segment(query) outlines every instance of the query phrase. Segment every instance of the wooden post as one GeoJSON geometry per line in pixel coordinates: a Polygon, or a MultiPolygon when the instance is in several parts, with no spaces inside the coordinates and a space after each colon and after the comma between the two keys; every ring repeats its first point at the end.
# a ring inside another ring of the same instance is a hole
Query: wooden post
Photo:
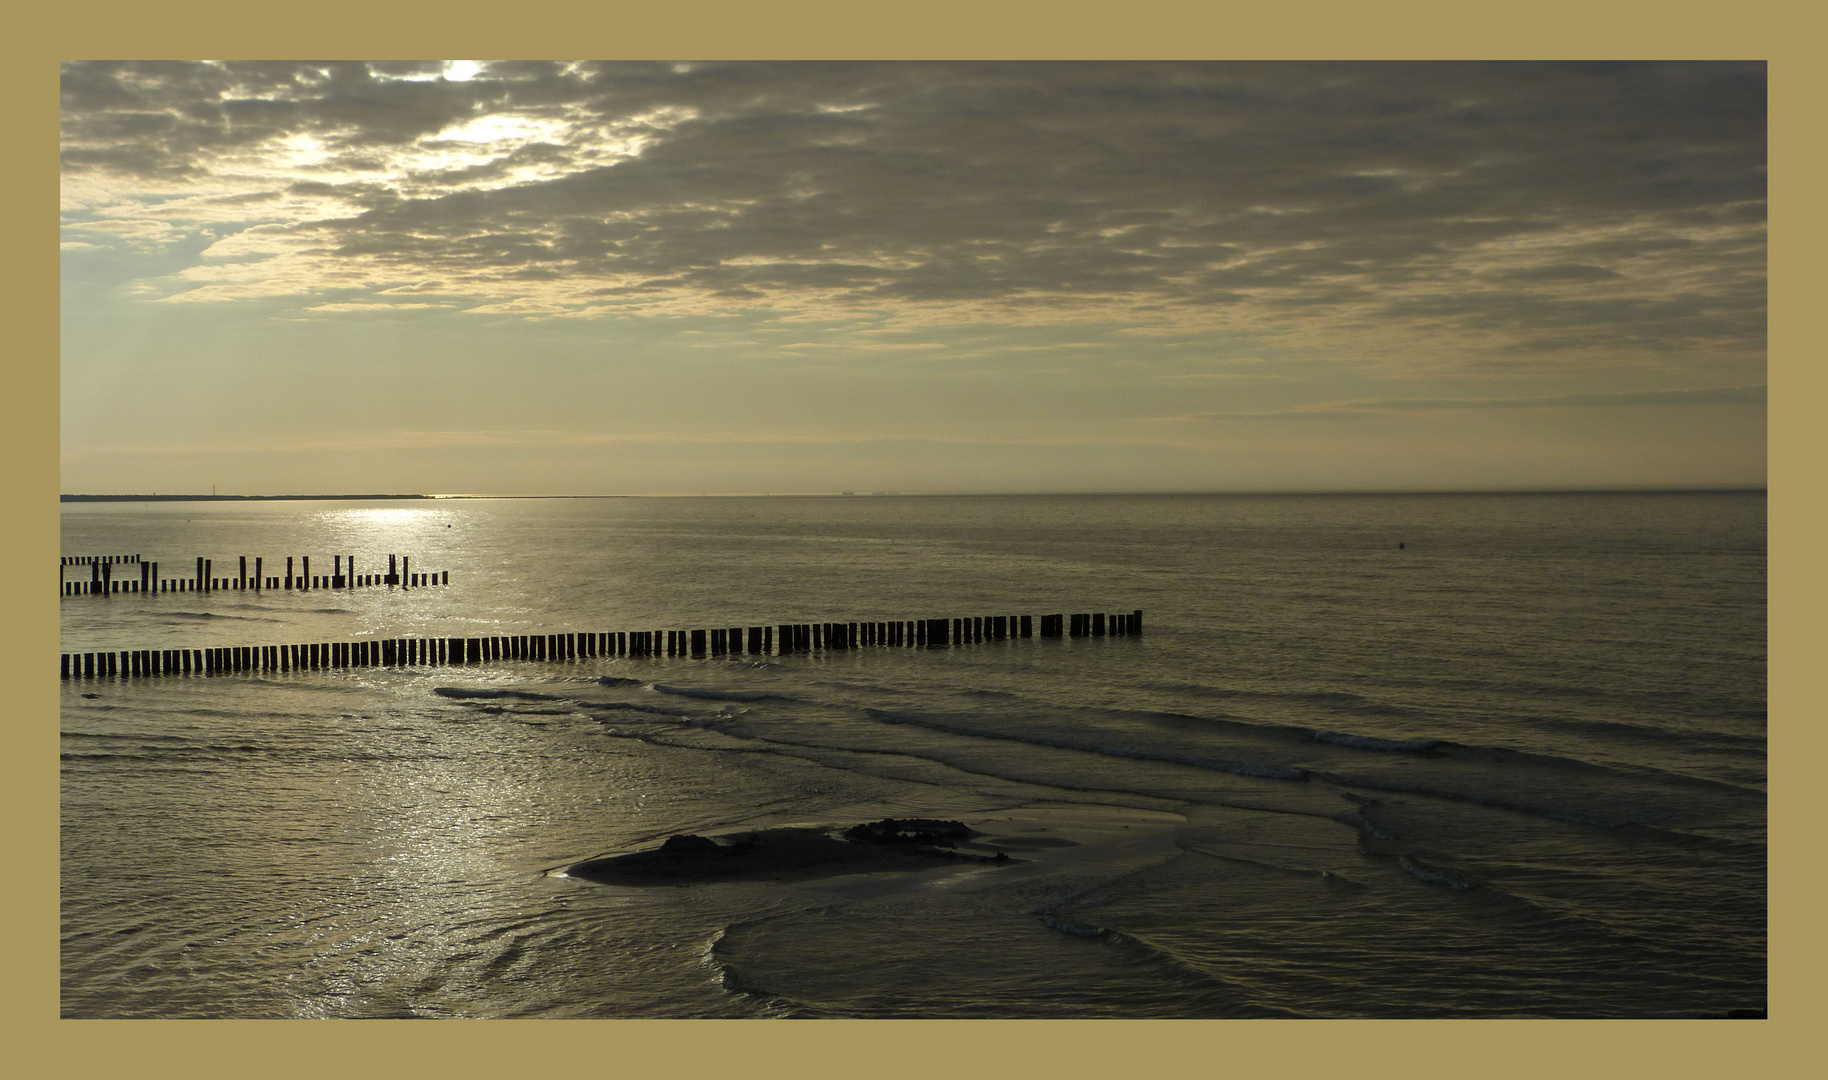
{"type": "Polygon", "coordinates": [[[396,565],[397,556],[393,554],[389,554],[388,559],[388,571],[384,582],[390,587],[398,583],[398,577],[396,565]]]}
{"type": "Polygon", "coordinates": [[[401,559],[400,584],[403,589],[408,588],[410,580],[410,556],[403,555],[401,559]]]}

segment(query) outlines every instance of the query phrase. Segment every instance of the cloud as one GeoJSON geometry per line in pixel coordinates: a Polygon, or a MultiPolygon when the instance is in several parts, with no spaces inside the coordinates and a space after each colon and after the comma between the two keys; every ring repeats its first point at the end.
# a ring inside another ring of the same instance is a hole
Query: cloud
{"type": "Polygon", "coordinates": [[[385,313],[399,310],[432,309],[449,307],[446,305],[423,303],[335,302],[315,305],[305,308],[308,312],[324,314],[329,313],[385,313]]]}
{"type": "Polygon", "coordinates": [[[897,329],[973,323],[1038,326],[1114,321],[1154,335],[1232,330],[1405,362],[1421,342],[1452,363],[1542,364],[1548,356],[1699,354],[1761,360],[1765,311],[1765,74],[1763,64],[484,64],[462,81],[437,65],[69,63],[62,70],[63,200],[93,216],[68,227],[175,243],[195,222],[239,222],[219,244],[265,229],[245,264],[187,270],[190,300],[315,294],[332,287],[395,291],[431,281],[476,312],[534,317],[750,310],[784,318],[876,318],[897,329]]]}

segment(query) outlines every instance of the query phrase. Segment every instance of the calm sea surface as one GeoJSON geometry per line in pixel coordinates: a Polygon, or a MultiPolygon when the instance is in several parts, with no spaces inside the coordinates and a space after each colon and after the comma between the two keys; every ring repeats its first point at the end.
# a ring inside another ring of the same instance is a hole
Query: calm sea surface
{"type": "Polygon", "coordinates": [[[242,554],[283,575],[285,556],[355,555],[360,572],[382,570],[390,552],[451,578],[437,589],[65,597],[60,631],[65,652],[1144,609],[1144,635],[823,653],[63,682],[61,710],[61,999],[64,1016],[1693,1016],[1766,1007],[1766,499],[1762,494],[720,498],[231,504],[65,504],[64,554],[137,553],[182,577],[205,555],[222,577],[242,554]],[[1010,866],[649,888],[597,886],[548,872],[583,858],[650,847],[668,836],[792,824],[845,825],[893,814],[963,818],[1009,838],[1010,866]]]}

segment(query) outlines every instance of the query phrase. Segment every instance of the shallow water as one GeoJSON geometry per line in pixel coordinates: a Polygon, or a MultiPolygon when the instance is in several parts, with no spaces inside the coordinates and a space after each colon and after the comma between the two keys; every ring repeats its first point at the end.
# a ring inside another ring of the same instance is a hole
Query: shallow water
{"type": "Polygon", "coordinates": [[[421,503],[65,504],[64,553],[139,553],[176,577],[204,554],[221,577],[242,553],[281,568],[286,555],[353,555],[366,573],[397,552],[452,579],[436,589],[82,596],[61,602],[65,651],[1144,609],[1142,636],[750,657],[624,659],[64,683],[62,710],[62,1009],[66,1016],[1158,1016],[1703,1015],[1765,1007],[1765,500],[1763,494],[468,500],[421,503]],[[675,832],[719,833],[773,824],[848,824],[891,814],[954,817],[1052,839],[1004,869],[639,889],[594,885],[547,873],[569,862],[653,844],[675,832]]]}

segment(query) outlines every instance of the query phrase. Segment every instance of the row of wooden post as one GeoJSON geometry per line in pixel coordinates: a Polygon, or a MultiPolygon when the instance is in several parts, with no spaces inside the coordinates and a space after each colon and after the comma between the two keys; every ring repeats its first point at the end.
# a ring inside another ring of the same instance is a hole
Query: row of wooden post
{"type": "Polygon", "coordinates": [[[91,581],[61,581],[62,596],[182,592],[210,592],[226,590],[278,590],[349,589],[374,586],[422,587],[449,584],[449,571],[415,573],[410,571],[410,556],[389,555],[387,573],[356,574],[354,555],[335,556],[334,573],[327,575],[311,575],[309,555],[303,557],[299,573],[294,574],[294,557],[287,557],[285,575],[264,575],[263,558],[255,557],[253,574],[249,574],[247,556],[241,556],[236,577],[214,577],[212,560],[198,556],[194,575],[187,578],[161,578],[158,560],[146,562],[135,556],[119,557],[66,557],[63,566],[83,564],[91,566],[91,581]],[[140,568],[139,580],[114,580],[112,570],[116,561],[137,563],[140,568]]]}
{"type": "Polygon", "coordinates": [[[137,554],[129,555],[71,556],[60,556],[62,566],[83,565],[102,563],[137,563],[141,561],[141,556],[137,554]]]}
{"type": "MultiPolygon", "coordinates": [[[[773,625],[709,629],[540,634],[459,638],[395,638],[286,645],[64,653],[61,658],[62,679],[222,674],[374,667],[441,666],[506,660],[557,661],[623,656],[785,655],[789,653],[879,647],[941,647],[1034,636],[1034,618],[1026,615],[863,622],[787,624],[773,625]]],[[[1072,615],[1072,637],[1141,633],[1141,610],[1126,614],[1072,615]]],[[[1060,637],[1065,615],[1040,616],[1041,637],[1060,637]]]]}

